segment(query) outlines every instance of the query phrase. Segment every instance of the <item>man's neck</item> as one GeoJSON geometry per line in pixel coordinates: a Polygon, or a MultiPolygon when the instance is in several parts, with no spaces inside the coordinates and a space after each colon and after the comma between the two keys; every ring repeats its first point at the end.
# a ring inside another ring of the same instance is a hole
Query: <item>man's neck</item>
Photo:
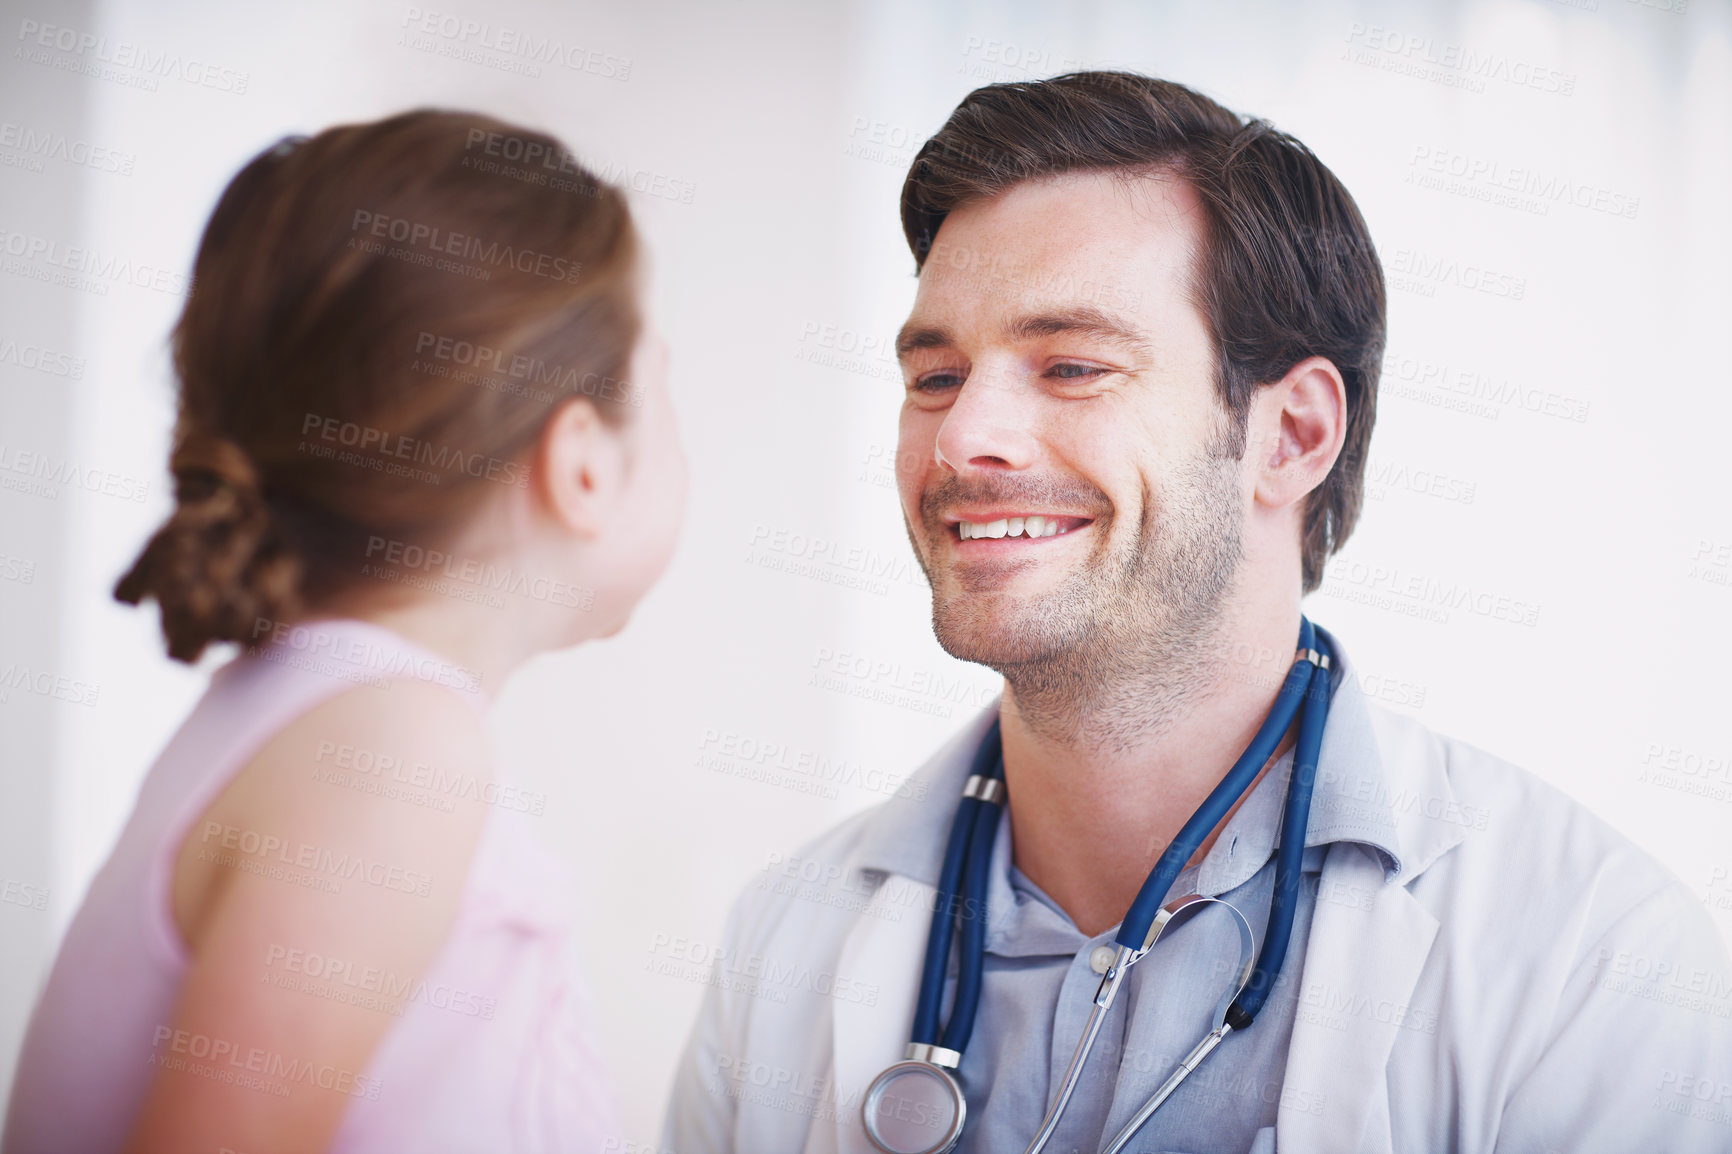
{"type": "MultiPolygon", "coordinates": [[[[1161,853],[1242,753],[1266,718],[1293,657],[1297,612],[1287,621],[1278,612],[1253,627],[1241,626],[1211,646],[1206,681],[1193,664],[1190,685],[1162,685],[1158,674],[1140,670],[1119,692],[1097,692],[1090,697],[1121,713],[1126,694],[1146,691],[1164,702],[1164,715],[1128,735],[1121,718],[1103,719],[1097,727],[1084,715],[1061,727],[1050,724],[1050,710],[1038,704],[1025,709],[1011,683],[1006,686],[1001,719],[1015,858],[1018,868],[1066,911],[1081,931],[1091,937],[1117,925],[1161,853]]],[[[1200,861],[1227,819],[1223,819],[1191,860],[1200,861]]],[[[1291,744],[1291,734],[1277,748],[1277,756],[1291,744]]]]}

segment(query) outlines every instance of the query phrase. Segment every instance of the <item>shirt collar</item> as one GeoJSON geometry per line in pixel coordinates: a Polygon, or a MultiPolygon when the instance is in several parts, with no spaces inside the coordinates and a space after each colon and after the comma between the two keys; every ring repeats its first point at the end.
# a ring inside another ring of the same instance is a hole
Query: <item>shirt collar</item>
{"type": "MultiPolygon", "coordinates": [[[[1306,840],[1307,848],[1354,841],[1377,852],[1388,880],[1401,872],[1403,861],[1390,780],[1379,747],[1368,700],[1345,650],[1334,635],[1320,629],[1333,650],[1330,708],[1324,732],[1306,840]]],[[[974,751],[998,714],[996,701],[961,730],[908,781],[909,788],[881,806],[868,822],[854,862],[861,868],[895,874],[936,886],[944,846],[974,751]]],[[[1198,871],[1198,892],[1223,893],[1253,876],[1275,849],[1291,756],[1287,754],[1265,776],[1227,826],[1198,871]]],[[[1004,824],[994,856],[1008,863],[1008,823],[1004,824]]]]}

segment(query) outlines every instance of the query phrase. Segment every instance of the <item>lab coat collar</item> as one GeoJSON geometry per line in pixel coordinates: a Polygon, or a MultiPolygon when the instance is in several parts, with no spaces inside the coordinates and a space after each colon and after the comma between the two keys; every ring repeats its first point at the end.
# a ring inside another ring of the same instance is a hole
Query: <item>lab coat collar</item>
{"type": "MultiPolygon", "coordinates": [[[[1464,835],[1447,781],[1431,758],[1412,764],[1390,766],[1379,747],[1374,718],[1359,675],[1336,636],[1321,629],[1334,651],[1331,705],[1325,729],[1306,840],[1308,848],[1352,841],[1372,849],[1387,881],[1408,882],[1464,835]]],[[[975,750],[998,714],[997,701],[966,725],[908,781],[908,786],[870,817],[854,861],[862,869],[897,875],[935,886],[955,807],[975,750]]],[[[1254,861],[1250,874],[1265,862],[1278,841],[1278,822],[1268,822],[1267,805],[1253,794],[1228,825],[1216,845],[1230,845],[1236,836],[1247,852],[1208,856],[1198,875],[1198,889],[1204,893],[1224,892],[1243,881],[1244,863],[1254,861]]],[[[1258,790],[1273,797],[1277,813],[1291,759],[1282,761],[1258,790]]]]}
{"type": "Polygon", "coordinates": [[[862,869],[897,875],[931,886],[936,886],[949,831],[976,750],[998,716],[999,703],[997,699],[967,724],[906,781],[904,786],[871,816],[855,854],[855,864],[862,869]]]}

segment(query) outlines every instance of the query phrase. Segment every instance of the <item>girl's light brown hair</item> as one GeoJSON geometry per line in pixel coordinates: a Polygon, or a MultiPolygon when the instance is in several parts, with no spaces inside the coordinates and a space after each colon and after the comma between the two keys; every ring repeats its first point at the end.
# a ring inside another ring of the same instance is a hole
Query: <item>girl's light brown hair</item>
{"type": "Polygon", "coordinates": [[[251,160],[225,189],[201,239],[192,291],[171,340],[181,390],[170,467],[177,506],[114,590],[123,603],[157,600],[170,655],[190,663],[213,641],[249,641],[264,623],[293,620],[373,580],[368,559],[383,548],[437,547],[464,526],[493,484],[527,484],[529,449],[559,404],[589,402],[612,424],[627,419],[635,391],[624,380],[639,328],[636,233],[622,192],[594,177],[553,137],[468,113],[423,110],[283,141],[251,160]]]}

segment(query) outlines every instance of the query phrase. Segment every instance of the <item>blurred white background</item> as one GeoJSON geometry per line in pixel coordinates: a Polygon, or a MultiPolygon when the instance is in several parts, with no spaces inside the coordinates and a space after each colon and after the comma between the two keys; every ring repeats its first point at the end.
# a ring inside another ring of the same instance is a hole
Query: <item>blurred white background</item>
{"type": "Polygon", "coordinates": [[[1389,344],[1363,522],[1307,611],[1343,638],[1375,697],[1534,770],[1611,820],[1677,872],[1732,933],[1732,676],[1732,516],[1726,512],[1732,245],[1732,6],[1724,0],[1484,0],[1456,3],[672,3],[112,3],[5,3],[0,101],[0,895],[0,1088],[60,935],[128,813],[140,778],[225,654],[189,670],[163,656],[154,613],[115,605],[108,591],[170,506],[165,464],[173,396],[165,340],[182,300],[152,275],[185,273],[215,195],[243,161],[280,136],[424,105],[470,107],[554,131],[606,175],[629,184],[655,259],[654,298],[695,477],[686,533],[671,571],[620,639],[537,662],[508,685],[495,720],[512,772],[550,796],[542,832],[584,878],[587,950],[632,1141],[654,1146],[667,1082],[703,989],[701,963],[734,894],[773,858],[884,794],[995,691],[995,678],[939,651],[890,484],[900,386],[889,344],[915,288],[895,209],[908,159],[969,88],[1085,67],[1124,66],[1183,82],[1298,135],[1341,177],[1363,208],[1391,279],[1389,344]],[[575,69],[488,48],[504,29],[581,48],[575,69]],[[77,470],[71,484],[31,478],[31,454],[77,470]],[[70,247],[90,254],[75,284],[49,281],[70,247]]]}

